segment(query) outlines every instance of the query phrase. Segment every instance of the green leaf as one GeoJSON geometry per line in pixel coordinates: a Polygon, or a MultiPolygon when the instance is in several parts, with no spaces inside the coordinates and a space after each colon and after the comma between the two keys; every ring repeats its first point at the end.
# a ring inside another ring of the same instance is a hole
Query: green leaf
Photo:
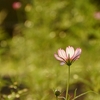
{"type": "Polygon", "coordinates": [[[77,87],[74,92],[74,99],[76,97],[77,87]]]}

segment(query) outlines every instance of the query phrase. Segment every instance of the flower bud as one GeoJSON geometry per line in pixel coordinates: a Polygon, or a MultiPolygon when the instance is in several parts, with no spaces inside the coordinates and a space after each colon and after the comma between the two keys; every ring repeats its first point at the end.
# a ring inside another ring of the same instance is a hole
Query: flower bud
{"type": "Polygon", "coordinates": [[[61,93],[59,90],[55,90],[55,96],[58,97],[61,93]]]}

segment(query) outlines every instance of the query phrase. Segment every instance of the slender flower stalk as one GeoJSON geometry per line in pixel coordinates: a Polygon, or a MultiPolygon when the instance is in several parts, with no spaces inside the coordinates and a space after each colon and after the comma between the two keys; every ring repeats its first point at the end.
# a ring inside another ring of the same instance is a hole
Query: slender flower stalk
{"type": "Polygon", "coordinates": [[[68,77],[67,82],[66,95],[66,100],[68,100],[69,96],[68,93],[70,80],[70,66],[68,66],[68,77]]]}

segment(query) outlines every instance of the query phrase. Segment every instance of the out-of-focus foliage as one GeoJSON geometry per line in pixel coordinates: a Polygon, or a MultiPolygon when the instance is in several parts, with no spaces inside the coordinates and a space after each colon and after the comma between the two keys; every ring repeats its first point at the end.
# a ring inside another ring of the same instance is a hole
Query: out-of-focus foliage
{"type": "MultiPolygon", "coordinates": [[[[0,66],[0,87],[1,93],[0,91],[0,96],[2,96],[8,100],[15,100],[12,98],[21,98],[21,100],[56,100],[53,92],[55,89],[59,89],[63,92],[65,91],[67,79],[67,66],[60,66],[59,62],[55,61],[54,54],[58,48],[65,48],[69,45],[82,48],[82,54],[79,60],[74,63],[71,67],[71,82],[70,91],[77,89],[78,94],[89,90],[93,90],[99,94],[100,92],[100,58],[99,54],[100,48],[100,21],[99,6],[96,5],[96,1],[90,0],[85,0],[87,1],[81,0],[31,0],[27,1],[25,0],[21,0],[21,8],[15,11],[11,6],[12,2],[10,5],[10,10],[6,8],[0,8],[0,66]],[[8,90],[12,90],[7,94],[2,92],[5,86],[10,87],[8,90]],[[12,23],[12,17],[15,21],[15,23],[12,23]],[[17,17],[13,17],[13,13],[15,16],[17,17]],[[9,15],[10,18],[6,17],[9,15]]],[[[80,99],[83,100],[99,100],[100,96],[93,93],[89,93],[80,99]]],[[[9,9],[9,4],[8,6],[6,2],[6,4],[9,9]]]]}

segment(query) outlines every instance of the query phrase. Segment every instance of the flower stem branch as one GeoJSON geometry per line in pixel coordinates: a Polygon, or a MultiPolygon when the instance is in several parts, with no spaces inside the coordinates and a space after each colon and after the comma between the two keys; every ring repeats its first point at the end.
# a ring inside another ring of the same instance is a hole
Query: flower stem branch
{"type": "Polygon", "coordinates": [[[73,98],[72,100],[76,100],[78,98],[91,92],[96,93],[93,91],[88,91],[86,92],[85,92],[73,98]]]}
{"type": "Polygon", "coordinates": [[[60,99],[66,100],[66,98],[64,97],[57,97],[60,99]]]}

